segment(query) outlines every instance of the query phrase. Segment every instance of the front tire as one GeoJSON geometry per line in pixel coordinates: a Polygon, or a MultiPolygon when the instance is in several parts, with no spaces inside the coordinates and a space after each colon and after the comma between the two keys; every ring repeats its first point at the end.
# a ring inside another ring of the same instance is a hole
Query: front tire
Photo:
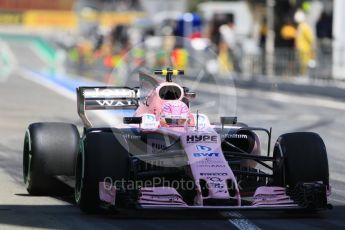
{"type": "Polygon", "coordinates": [[[274,183],[279,186],[294,188],[298,183],[315,182],[322,182],[324,185],[329,186],[329,172],[327,154],[325,145],[322,139],[318,134],[310,132],[298,132],[294,133],[290,133],[281,135],[276,142],[273,153],[275,160],[273,164],[274,176],[274,183]]]}
{"type": "Polygon", "coordinates": [[[75,196],[76,202],[82,211],[86,213],[96,213],[100,211],[100,204],[102,203],[99,198],[99,182],[105,181],[105,179],[114,183],[117,180],[126,180],[129,175],[129,157],[128,152],[121,141],[123,139],[121,135],[109,132],[91,132],[86,134],[80,146],[80,150],[78,154],[75,175],[76,175],[75,196]]]}

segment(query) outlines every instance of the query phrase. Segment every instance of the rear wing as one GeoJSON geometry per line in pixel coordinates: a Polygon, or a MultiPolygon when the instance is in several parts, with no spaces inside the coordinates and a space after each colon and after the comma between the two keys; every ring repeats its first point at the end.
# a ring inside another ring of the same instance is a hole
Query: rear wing
{"type": "Polygon", "coordinates": [[[88,110],[113,110],[136,109],[138,106],[138,88],[120,87],[79,87],[76,89],[77,97],[77,104],[78,114],[83,122],[86,128],[91,128],[92,126],[91,122],[87,117],[85,111],[88,110]]]}

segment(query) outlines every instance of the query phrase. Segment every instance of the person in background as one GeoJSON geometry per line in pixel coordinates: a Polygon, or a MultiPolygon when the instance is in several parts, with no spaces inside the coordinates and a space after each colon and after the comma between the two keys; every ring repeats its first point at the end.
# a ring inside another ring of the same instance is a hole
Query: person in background
{"type": "Polygon", "coordinates": [[[285,21],[280,30],[280,46],[282,51],[281,56],[282,60],[286,61],[286,65],[285,63],[284,66],[281,66],[281,74],[283,74],[286,76],[296,75],[298,71],[298,62],[296,62],[295,44],[297,33],[297,29],[293,22],[292,18],[288,17],[285,20],[285,21]]]}
{"type": "MultiPolygon", "coordinates": [[[[211,42],[215,45],[216,49],[218,49],[220,44],[221,36],[219,31],[219,27],[223,24],[224,20],[222,17],[223,17],[223,15],[215,14],[211,22],[210,28],[208,32],[208,36],[211,42]]],[[[218,53],[218,50],[217,51],[218,53]]]]}
{"type": "Polygon", "coordinates": [[[305,15],[303,11],[302,10],[298,10],[295,15],[295,21],[297,22],[296,47],[296,48],[298,52],[300,63],[300,72],[302,76],[306,76],[308,72],[308,67],[314,65],[315,59],[315,37],[313,31],[311,27],[305,20],[305,15]]]}
{"type": "Polygon", "coordinates": [[[268,31],[267,19],[266,16],[264,16],[261,21],[259,33],[259,43],[261,50],[261,72],[262,74],[266,74],[266,42],[268,31]]]}
{"type": "Polygon", "coordinates": [[[295,43],[297,32],[296,28],[292,22],[288,17],[286,20],[280,31],[280,35],[282,39],[282,47],[284,47],[288,49],[292,49],[295,47],[295,43]]]}
{"type": "Polygon", "coordinates": [[[236,73],[240,73],[241,71],[240,62],[241,54],[240,49],[237,43],[235,31],[234,16],[232,15],[228,15],[226,23],[220,26],[219,31],[221,36],[221,40],[222,42],[226,47],[233,66],[233,68],[236,73]]]}
{"type": "Polygon", "coordinates": [[[265,47],[268,30],[267,19],[266,17],[263,17],[260,25],[260,32],[259,30],[260,35],[260,39],[259,43],[261,48],[264,50],[265,50],[265,47]]]}
{"type": "Polygon", "coordinates": [[[316,33],[318,40],[319,47],[323,53],[330,53],[332,49],[333,27],[333,19],[332,15],[326,12],[323,12],[320,16],[320,17],[316,24],[316,33]]]}

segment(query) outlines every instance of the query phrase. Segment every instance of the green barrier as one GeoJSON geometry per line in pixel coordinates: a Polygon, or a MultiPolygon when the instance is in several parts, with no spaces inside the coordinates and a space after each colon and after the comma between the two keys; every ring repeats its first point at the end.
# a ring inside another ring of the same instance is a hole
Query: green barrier
{"type": "Polygon", "coordinates": [[[49,44],[48,42],[41,38],[36,36],[28,35],[18,35],[12,34],[0,33],[0,39],[1,39],[6,42],[18,42],[25,43],[29,45],[33,45],[37,50],[42,57],[50,63],[55,63],[57,59],[57,53],[54,47],[49,44]]]}
{"type": "Polygon", "coordinates": [[[11,53],[11,51],[6,43],[0,39],[0,82],[5,81],[15,69],[15,60],[11,53]]]}

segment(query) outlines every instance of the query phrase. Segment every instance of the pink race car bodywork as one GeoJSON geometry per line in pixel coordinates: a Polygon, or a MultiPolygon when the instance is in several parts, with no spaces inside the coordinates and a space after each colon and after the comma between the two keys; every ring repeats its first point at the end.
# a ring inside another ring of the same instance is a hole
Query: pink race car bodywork
{"type": "Polygon", "coordinates": [[[96,87],[80,87],[76,88],[78,113],[83,123],[83,132],[81,136],[75,124],[51,122],[39,122],[30,124],[25,135],[23,153],[23,176],[28,193],[51,195],[54,190],[61,191],[60,183],[54,183],[58,180],[74,188],[75,201],[82,211],[88,213],[98,212],[101,208],[182,209],[239,210],[268,209],[289,209],[300,208],[317,211],[332,207],[328,203],[330,188],[328,160],[326,147],[321,137],[315,132],[293,132],[279,135],[271,152],[271,129],[252,127],[237,121],[237,117],[220,116],[220,123],[211,123],[208,116],[198,111],[192,111],[190,103],[196,94],[172,81],[172,75],[184,74],[182,70],[157,70],[154,75],[166,75],[165,81],[156,76],[140,73],[140,86],[135,88],[102,86],[96,87]],[[109,121],[104,127],[90,121],[87,115],[87,110],[106,110],[104,116],[109,121]],[[267,139],[267,154],[262,154],[260,140],[267,139]]]}
{"type": "MultiPolygon", "coordinates": [[[[181,195],[173,187],[142,187],[139,192],[138,204],[143,208],[207,208],[230,209],[239,208],[250,209],[259,207],[266,208],[294,208],[299,206],[286,194],[286,189],[282,187],[272,186],[262,186],[258,187],[253,191],[251,204],[243,205],[241,203],[242,199],[240,190],[240,186],[233,172],[224,156],[222,148],[222,140],[220,134],[215,131],[216,126],[211,124],[205,114],[195,114],[190,112],[189,103],[192,98],[188,95],[184,95],[184,88],[173,82],[166,82],[147,75],[141,75],[141,82],[140,101],[138,107],[135,112],[134,117],[142,117],[141,124],[133,124],[129,126],[139,128],[141,132],[148,133],[152,132],[171,137],[174,139],[179,139],[186,155],[189,167],[188,174],[194,179],[196,186],[196,194],[193,205],[187,205],[183,200],[181,195]],[[167,98],[162,97],[162,91],[173,96],[167,98]],[[181,121],[173,123],[166,122],[166,118],[181,121]],[[154,86],[149,90],[145,89],[145,83],[154,86]],[[211,202],[217,203],[217,206],[209,205],[211,202]],[[204,187],[207,187],[207,193],[204,192],[204,187]]],[[[100,194],[100,199],[109,204],[115,204],[116,188],[106,184],[105,182],[100,182],[99,186],[100,194]]],[[[255,144],[250,154],[256,155],[260,155],[260,142],[255,134],[255,144]]],[[[234,130],[242,128],[235,125],[226,126],[234,130]]],[[[149,144],[156,143],[153,139],[149,144]]]]}

